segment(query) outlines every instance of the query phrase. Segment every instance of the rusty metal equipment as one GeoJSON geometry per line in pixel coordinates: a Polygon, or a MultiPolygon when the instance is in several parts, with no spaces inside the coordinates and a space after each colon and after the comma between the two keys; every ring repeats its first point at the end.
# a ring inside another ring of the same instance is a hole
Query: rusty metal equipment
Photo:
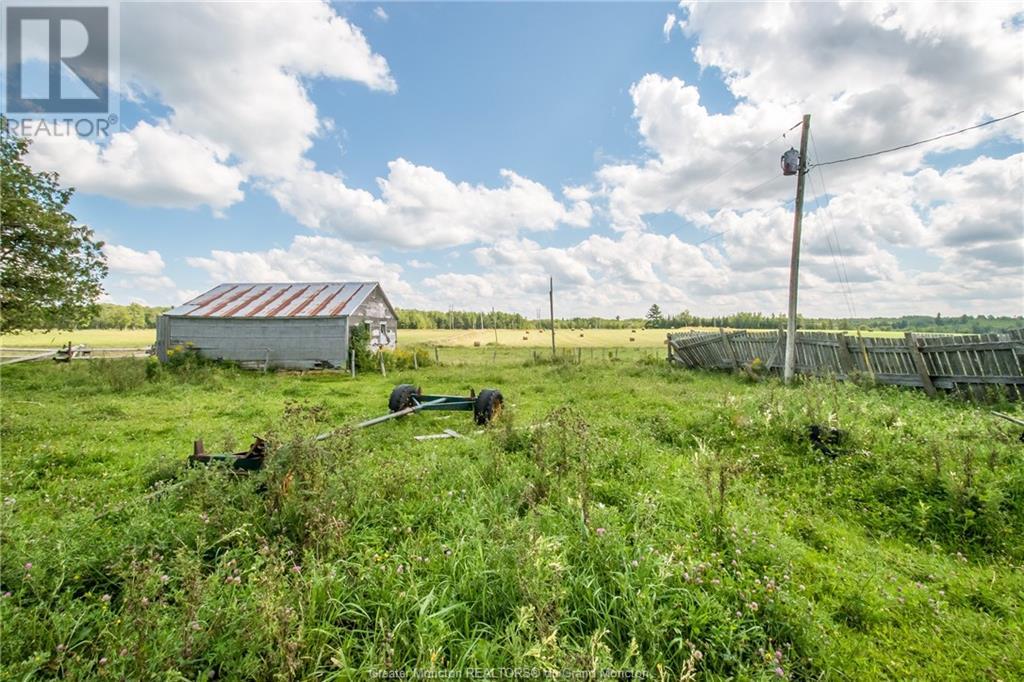
{"type": "Polygon", "coordinates": [[[213,462],[228,463],[235,469],[250,470],[257,470],[261,468],[267,451],[267,442],[259,437],[254,435],[254,441],[246,452],[218,454],[205,453],[202,439],[194,441],[193,453],[189,458],[189,464],[209,464],[213,462]]]}

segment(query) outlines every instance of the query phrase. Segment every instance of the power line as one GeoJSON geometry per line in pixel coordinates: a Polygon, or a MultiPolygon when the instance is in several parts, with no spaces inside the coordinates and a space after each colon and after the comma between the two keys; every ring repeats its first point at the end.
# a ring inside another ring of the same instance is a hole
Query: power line
{"type": "Polygon", "coordinates": [[[1013,118],[1024,113],[1024,109],[1011,114],[984,122],[979,124],[919,141],[860,155],[814,164],[814,167],[835,164],[867,158],[905,149],[941,139],[957,135],[986,126],[1013,118]]]}
{"type": "Polygon", "coordinates": [[[693,193],[720,179],[750,159],[755,154],[760,152],[770,145],[785,137],[786,134],[802,124],[799,121],[797,124],[775,137],[769,140],[745,155],[735,163],[727,168],[717,175],[694,188],[690,190],[693,193]]]}
{"type": "MultiPolygon", "coordinates": [[[[847,283],[844,277],[837,254],[832,242],[832,238],[827,229],[821,230],[824,232],[826,243],[832,259],[838,282],[840,291],[851,317],[856,317],[847,283]]],[[[815,216],[815,223],[819,225],[823,224],[823,219],[821,214],[825,212],[819,199],[819,194],[817,191],[812,174],[808,173],[808,180],[811,186],[811,190],[814,195],[814,201],[816,209],[815,216]]]]}
{"type": "MultiPolygon", "coordinates": [[[[846,260],[835,224],[833,215],[831,211],[831,200],[829,196],[823,172],[820,167],[817,167],[818,173],[822,186],[822,190],[825,200],[824,206],[829,219],[833,237],[839,254],[839,262],[841,266],[841,271],[840,280],[845,286],[847,301],[853,317],[857,317],[856,307],[846,265],[846,260]]],[[[813,131],[810,136],[815,159],[820,158],[813,133],[813,131]]],[[[835,260],[835,253],[832,258],[835,260]]]]}

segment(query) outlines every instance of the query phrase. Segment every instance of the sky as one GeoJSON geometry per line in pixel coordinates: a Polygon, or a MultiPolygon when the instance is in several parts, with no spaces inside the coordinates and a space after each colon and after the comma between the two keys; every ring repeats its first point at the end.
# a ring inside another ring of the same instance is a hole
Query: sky
{"type": "MultiPolygon", "coordinates": [[[[105,301],[177,305],[222,282],[377,280],[399,307],[516,311],[533,317],[546,309],[548,277],[555,278],[556,315],[640,316],[655,302],[667,313],[785,312],[796,181],[781,174],[779,157],[799,142],[801,116],[811,114],[810,164],[844,158],[950,132],[1024,109],[1024,3],[481,3],[124,3],[120,7],[120,130],[108,139],[36,138],[28,159],[35,169],[55,171],[76,190],[70,210],[104,240],[109,265],[105,301]]],[[[800,312],[809,316],[1024,314],[1024,115],[897,153],[812,168],[807,177],[801,264],[800,312]]]]}

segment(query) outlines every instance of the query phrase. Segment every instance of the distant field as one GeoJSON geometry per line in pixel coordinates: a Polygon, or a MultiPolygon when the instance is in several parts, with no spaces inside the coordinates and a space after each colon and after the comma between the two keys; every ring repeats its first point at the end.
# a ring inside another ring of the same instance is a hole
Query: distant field
{"type": "MultiPolygon", "coordinates": [[[[667,334],[671,330],[661,329],[644,330],[638,328],[634,333],[630,329],[562,330],[556,330],[556,344],[560,347],[659,347],[663,346],[667,334]]],[[[494,329],[480,330],[399,330],[399,345],[409,345],[472,346],[477,342],[482,346],[496,342],[494,329]]],[[[550,331],[530,330],[499,330],[497,334],[498,345],[514,347],[550,347],[551,339],[550,331]]]]}
{"type": "Polygon", "coordinates": [[[152,345],[156,340],[156,329],[121,330],[103,329],[88,329],[86,330],[38,332],[30,332],[14,334],[7,334],[0,336],[0,348],[48,348],[66,345],[69,341],[76,345],[81,344],[96,348],[136,348],[152,345]]]}
{"type": "MultiPolygon", "coordinates": [[[[0,348],[47,348],[65,345],[70,341],[75,344],[83,344],[95,348],[135,348],[149,346],[155,342],[155,329],[130,330],[90,330],[38,332],[0,335],[0,348]]],[[[625,329],[556,330],[556,344],[562,348],[601,348],[624,347],[651,348],[662,347],[667,333],[686,331],[686,329],[638,329],[625,329]]],[[[473,346],[477,341],[482,347],[495,341],[495,330],[431,330],[403,329],[399,332],[399,345],[404,346],[414,345],[473,346]]],[[[550,332],[537,330],[512,330],[498,329],[497,336],[499,345],[513,347],[550,347],[550,332]]],[[[902,332],[864,332],[866,336],[901,337],[902,332]]]]}

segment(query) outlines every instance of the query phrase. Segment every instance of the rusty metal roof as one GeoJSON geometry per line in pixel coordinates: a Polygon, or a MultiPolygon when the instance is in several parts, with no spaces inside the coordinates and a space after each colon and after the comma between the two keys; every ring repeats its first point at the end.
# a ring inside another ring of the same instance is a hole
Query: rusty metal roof
{"type": "Polygon", "coordinates": [[[165,313],[169,316],[197,318],[203,317],[220,318],[276,318],[341,317],[351,315],[373,290],[378,286],[378,282],[324,282],[320,283],[233,283],[223,284],[165,313]]]}

